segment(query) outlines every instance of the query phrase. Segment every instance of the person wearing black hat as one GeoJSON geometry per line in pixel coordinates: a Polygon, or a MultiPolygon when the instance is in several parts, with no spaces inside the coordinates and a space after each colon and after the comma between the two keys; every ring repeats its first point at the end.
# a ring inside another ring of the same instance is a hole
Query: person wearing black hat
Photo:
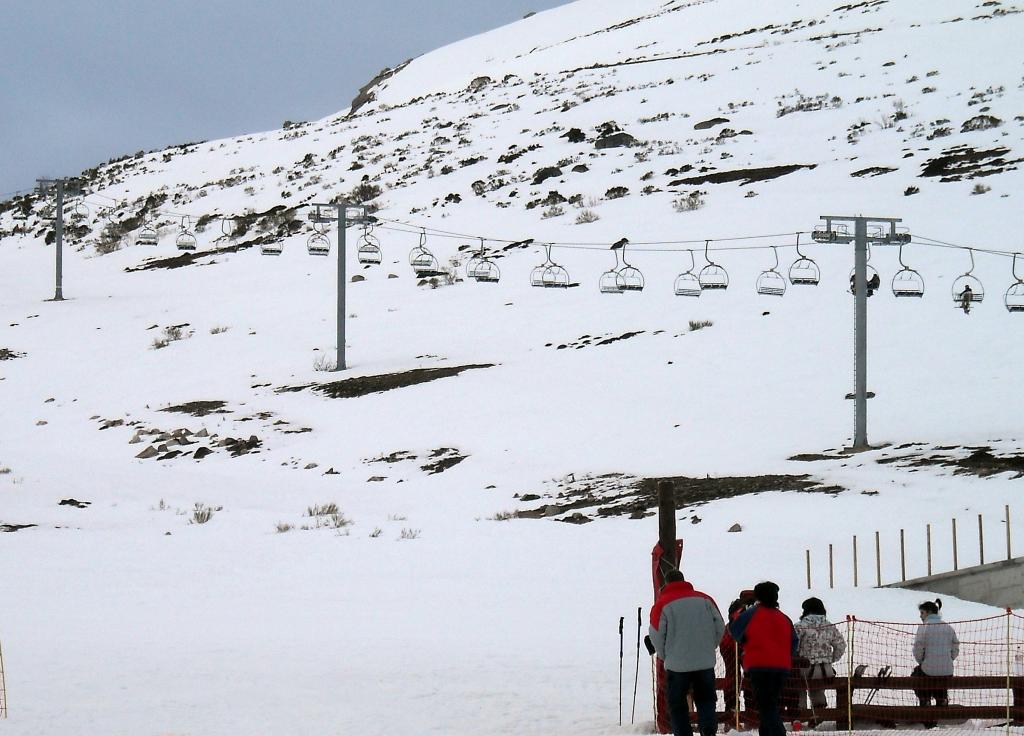
{"type": "MultiPolygon", "coordinates": [[[[835,671],[833,665],[845,654],[846,646],[844,638],[835,625],[828,620],[825,606],[819,598],[812,597],[805,600],[802,605],[802,614],[795,626],[799,641],[798,646],[798,656],[806,661],[801,673],[805,685],[814,680],[831,680],[835,678],[835,671]]],[[[826,691],[818,689],[810,690],[810,700],[812,712],[826,708],[827,704],[826,691]]],[[[812,716],[809,726],[813,728],[817,723],[817,716],[812,716]]],[[[801,693],[801,707],[806,707],[806,697],[801,693]]]]}
{"type": "Polygon", "coordinates": [[[728,626],[733,637],[743,648],[743,668],[752,681],[760,718],[759,736],[785,736],[786,732],[781,716],[779,703],[783,687],[792,667],[793,658],[796,653],[798,640],[792,621],[780,611],[778,602],[779,586],[772,582],[765,580],[754,587],[757,604],[745,612],[728,626]]]}

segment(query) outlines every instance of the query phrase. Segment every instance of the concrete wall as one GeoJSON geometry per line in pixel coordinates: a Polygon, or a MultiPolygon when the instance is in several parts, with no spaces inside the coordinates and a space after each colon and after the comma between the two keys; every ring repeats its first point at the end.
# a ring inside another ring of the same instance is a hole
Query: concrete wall
{"type": "Polygon", "coordinates": [[[892,584],[884,587],[904,588],[948,595],[967,600],[1005,608],[1024,608],[1024,556],[1012,559],[914,579],[892,584]]]}

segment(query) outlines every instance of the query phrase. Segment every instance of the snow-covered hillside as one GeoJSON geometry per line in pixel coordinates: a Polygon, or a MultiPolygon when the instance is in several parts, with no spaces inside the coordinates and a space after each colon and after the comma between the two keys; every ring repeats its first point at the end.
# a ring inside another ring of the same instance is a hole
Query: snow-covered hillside
{"type": "MultiPolygon", "coordinates": [[[[372,88],[356,110],[278,130],[130,156],[83,173],[85,195],[68,203],[63,302],[51,302],[54,257],[46,203],[33,196],[0,203],[0,529],[6,594],[0,621],[12,734],[389,734],[616,733],[617,617],[650,605],[649,552],[658,534],[645,479],[674,476],[697,495],[678,513],[686,574],[723,604],[761,578],[776,579],[791,613],[805,596],[803,552],[837,544],[838,588],[815,588],[833,613],[912,620],[919,594],[850,586],[850,536],[883,533],[887,581],[894,580],[898,529],[907,529],[911,574],[924,574],[923,525],[984,514],[992,535],[1021,482],[1012,472],[980,476],[955,463],[983,446],[1000,458],[1020,453],[1024,314],[1007,312],[1001,300],[1015,278],[1006,252],[1024,251],[1018,230],[1024,144],[1024,12],[1014,3],[967,0],[767,3],[748,0],[581,0],[417,58],[372,88]],[[891,245],[871,250],[883,287],[870,301],[869,439],[881,449],[846,456],[852,428],[852,246],[812,244],[808,233],[824,215],[900,216],[915,238],[901,256],[925,278],[923,299],[895,299],[888,284],[901,265],[891,245]],[[307,256],[309,204],[343,196],[376,210],[383,264],[357,263],[358,228],[348,233],[348,307],[348,372],[316,371],[334,356],[335,260],[307,256]],[[787,272],[800,247],[822,270],[818,287],[790,285],[782,299],[755,293],[757,276],[776,262],[787,272]],[[703,265],[706,240],[711,258],[729,271],[729,289],[692,298],[673,295],[677,274],[703,265]],[[609,246],[622,238],[647,284],[641,293],[601,294],[598,277],[619,262],[609,246]],[[968,251],[941,243],[972,247],[986,298],[967,315],[953,307],[952,281],[971,267],[968,251]],[[460,276],[421,284],[406,261],[424,231],[428,249],[460,276]],[[544,242],[577,288],[531,288],[530,271],[546,259],[544,242]],[[498,284],[461,278],[479,238],[502,272],[498,284]],[[184,226],[199,239],[195,253],[178,253],[174,241],[184,226]],[[160,230],[156,248],[135,245],[145,226],[160,230]]],[[[986,606],[949,600],[947,619],[986,614],[986,606]]],[[[639,713],[649,726],[650,695],[641,678],[639,713]]]]}

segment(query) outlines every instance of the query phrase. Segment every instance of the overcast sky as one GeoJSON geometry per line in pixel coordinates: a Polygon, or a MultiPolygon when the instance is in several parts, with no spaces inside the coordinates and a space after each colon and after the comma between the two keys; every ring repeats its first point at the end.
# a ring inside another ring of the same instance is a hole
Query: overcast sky
{"type": "Polygon", "coordinates": [[[126,153],[280,127],[283,120],[310,120],[346,108],[360,87],[382,69],[451,42],[517,20],[527,13],[565,4],[569,0],[235,0],[14,0],[4,3],[0,27],[0,196],[33,186],[36,177],[73,175],[88,167],[126,153]]]}

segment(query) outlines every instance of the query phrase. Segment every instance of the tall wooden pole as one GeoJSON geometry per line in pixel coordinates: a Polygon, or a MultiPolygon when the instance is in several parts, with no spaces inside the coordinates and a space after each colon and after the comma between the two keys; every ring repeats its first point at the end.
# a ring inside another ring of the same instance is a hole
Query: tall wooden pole
{"type": "Polygon", "coordinates": [[[659,516],[659,545],[662,551],[660,563],[660,570],[662,578],[670,571],[677,568],[679,561],[676,557],[676,510],[674,486],[670,480],[661,480],[657,485],[659,516]]]}

